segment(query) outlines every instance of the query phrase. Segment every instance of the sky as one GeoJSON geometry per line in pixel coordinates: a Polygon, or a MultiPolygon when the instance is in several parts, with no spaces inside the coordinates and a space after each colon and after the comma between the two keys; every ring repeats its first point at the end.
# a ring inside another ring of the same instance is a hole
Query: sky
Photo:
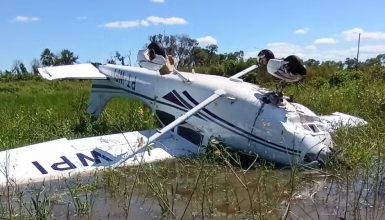
{"type": "Polygon", "coordinates": [[[284,1],[232,0],[112,0],[108,1],[96,0],[0,0],[0,70],[10,69],[15,61],[20,59],[29,69],[32,60],[39,57],[45,47],[58,54],[62,49],[69,49],[79,56],[79,62],[99,62],[104,63],[117,51],[124,55],[131,54],[132,63],[136,61],[137,51],[149,43],[148,36],[156,34],[185,34],[195,39],[204,47],[208,44],[217,44],[219,53],[225,53],[243,50],[246,57],[253,57],[261,50],[267,48],[273,51],[278,58],[294,54],[305,60],[312,58],[319,60],[344,60],[348,57],[356,57],[358,36],[361,32],[360,61],[385,53],[385,0],[288,0],[284,1]]]}

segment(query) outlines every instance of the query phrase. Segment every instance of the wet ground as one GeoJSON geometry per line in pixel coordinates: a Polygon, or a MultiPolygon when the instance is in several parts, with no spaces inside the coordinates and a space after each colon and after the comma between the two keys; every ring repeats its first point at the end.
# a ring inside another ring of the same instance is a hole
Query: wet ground
{"type": "Polygon", "coordinates": [[[54,181],[23,186],[12,186],[3,188],[1,196],[0,217],[5,219],[9,217],[63,219],[164,219],[278,219],[282,217],[289,219],[384,219],[385,213],[382,189],[382,177],[370,178],[343,179],[329,175],[323,172],[273,168],[265,166],[247,170],[224,164],[203,164],[198,161],[174,161],[142,166],[140,170],[136,167],[111,171],[58,181],[54,181]]]}

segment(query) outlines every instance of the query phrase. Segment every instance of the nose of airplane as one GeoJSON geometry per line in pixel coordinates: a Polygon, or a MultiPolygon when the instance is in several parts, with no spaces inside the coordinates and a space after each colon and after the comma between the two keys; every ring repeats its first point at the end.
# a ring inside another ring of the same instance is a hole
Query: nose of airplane
{"type": "Polygon", "coordinates": [[[307,166],[313,167],[317,166],[318,167],[323,166],[326,164],[332,153],[332,152],[329,147],[326,147],[326,146],[322,148],[317,152],[308,152],[304,157],[304,165],[307,166]]]}

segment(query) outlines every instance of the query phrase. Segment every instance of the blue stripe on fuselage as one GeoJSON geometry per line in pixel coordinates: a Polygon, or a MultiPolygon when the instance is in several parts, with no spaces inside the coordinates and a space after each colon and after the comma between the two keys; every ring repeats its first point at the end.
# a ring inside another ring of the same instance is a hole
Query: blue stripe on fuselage
{"type": "Polygon", "coordinates": [[[149,97],[136,92],[134,92],[130,90],[119,87],[117,87],[106,85],[93,85],[92,88],[101,89],[102,89],[121,90],[127,92],[131,94],[142,98],[147,100],[151,101],[171,107],[178,109],[178,110],[186,112],[187,110],[171,104],[160,101],[154,98],[149,97]]]}
{"type": "MultiPolygon", "coordinates": [[[[205,108],[203,108],[202,111],[221,122],[245,134],[246,135],[240,135],[246,137],[246,138],[253,137],[255,142],[265,145],[268,144],[273,145],[272,148],[279,150],[275,147],[281,148],[283,151],[294,155],[295,154],[299,154],[302,152],[300,151],[295,149],[291,149],[284,146],[279,145],[268,141],[240,128],[216,115],[205,108]],[[260,142],[262,141],[263,143],[260,142]]],[[[199,103],[186,91],[182,92],[190,101],[196,105],[199,103]]],[[[213,120],[211,119],[211,121],[215,121],[213,120]]],[[[224,127],[223,125],[220,126],[224,127]]],[[[235,132],[234,129],[233,132],[235,132]]]]}
{"type": "MultiPolygon", "coordinates": [[[[269,147],[282,152],[287,153],[294,155],[299,154],[295,150],[283,147],[267,141],[248,132],[240,128],[221,118],[217,116],[213,113],[209,111],[205,108],[203,108],[204,113],[205,112],[216,119],[225,123],[231,127],[226,127],[223,125],[215,121],[202,113],[198,112],[197,113],[198,115],[207,119],[212,122],[233,132],[243,137],[248,138],[251,136],[253,141],[265,146],[269,147]],[[271,144],[277,146],[269,146],[265,144],[271,144]],[[252,137],[256,137],[260,140],[257,140],[252,137]],[[268,143],[261,143],[261,141],[264,141],[268,143]],[[242,132],[247,134],[246,135],[242,134],[242,132]],[[289,151],[287,150],[291,151],[293,152],[287,152],[289,151]],[[280,149],[280,148],[284,148],[285,149],[280,149]]],[[[194,107],[191,105],[179,95],[177,91],[173,90],[174,95],[188,108],[191,109],[194,107]]],[[[190,101],[196,105],[198,105],[198,102],[193,98],[191,96],[187,91],[182,92],[190,101]]]]}

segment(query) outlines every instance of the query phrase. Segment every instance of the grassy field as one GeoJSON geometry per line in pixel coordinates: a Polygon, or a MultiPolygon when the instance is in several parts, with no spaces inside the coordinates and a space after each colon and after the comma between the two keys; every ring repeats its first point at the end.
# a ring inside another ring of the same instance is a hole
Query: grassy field
{"type": "MultiPolygon", "coordinates": [[[[280,217],[295,218],[291,210],[301,207],[295,199],[299,191],[310,182],[318,181],[321,176],[313,177],[296,166],[282,171],[262,162],[255,168],[246,172],[241,168],[228,162],[228,155],[225,150],[221,153],[204,156],[193,159],[180,159],[175,161],[143,166],[139,171],[134,167],[107,172],[92,178],[92,181],[73,181],[65,185],[67,208],[71,216],[97,218],[102,215],[91,207],[101,205],[95,202],[95,198],[110,198],[122,206],[113,212],[120,218],[136,218],[141,216],[129,214],[133,197],[156,202],[158,213],[164,217],[189,219],[194,217],[220,219],[225,216],[234,218],[276,219],[280,217]]],[[[369,122],[367,126],[355,128],[344,128],[333,134],[333,138],[339,157],[320,172],[322,179],[327,179],[327,189],[334,193],[333,200],[328,196],[315,199],[315,206],[321,206],[328,202],[340,207],[336,215],[348,218],[379,219],[385,216],[380,212],[384,204],[382,200],[384,171],[385,135],[385,76],[374,77],[372,72],[348,71],[340,71],[325,78],[314,78],[304,83],[289,86],[285,90],[287,95],[293,95],[295,101],[304,104],[319,114],[327,114],[338,111],[355,115],[363,118],[369,122]],[[363,201],[371,205],[371,209],[364,212],[363,201]]],[[[110,102],[98,121],[94,122],[86,112],[87,101],[90,90],[90,81],[59,81],[51,82],[38,79],[18,80],[0,80],[0,146],[2,150],[64,137],[74,138],[154,128],[158,125],[151,111],[139,102],[132,100],[115,99],[110,102]]],[[[0,197],[0,218],[37,218],[41,219],[58,217],[57,198],[45,191],[23,192],[17,187],[3,191],[0,197]]],[[[317,218],[316,214],[307,214],[317,218]]],[[[304,217],[307,212],[302,210],[304,217]]]]}
{"type": "Polygon", "coordinates": [[[140,130],[157,127],[157,123],[150,111],[137,101],[130,101],[119,99],[115,99],[110,102],[98,121],[93,123],[91,118],[86,112],[87,103],[90,92],[91,85],[89,81],[77,81],[73,82],[65,81],[56,81],[52,82],[39,80],[23,80],[19,81],[0,83],[0,120],[2,124],[0,128],[0,149],[6,149],[24,145],[63,137],[72,138],[96,135],[116,133],[133,130],[140,130]]]}

